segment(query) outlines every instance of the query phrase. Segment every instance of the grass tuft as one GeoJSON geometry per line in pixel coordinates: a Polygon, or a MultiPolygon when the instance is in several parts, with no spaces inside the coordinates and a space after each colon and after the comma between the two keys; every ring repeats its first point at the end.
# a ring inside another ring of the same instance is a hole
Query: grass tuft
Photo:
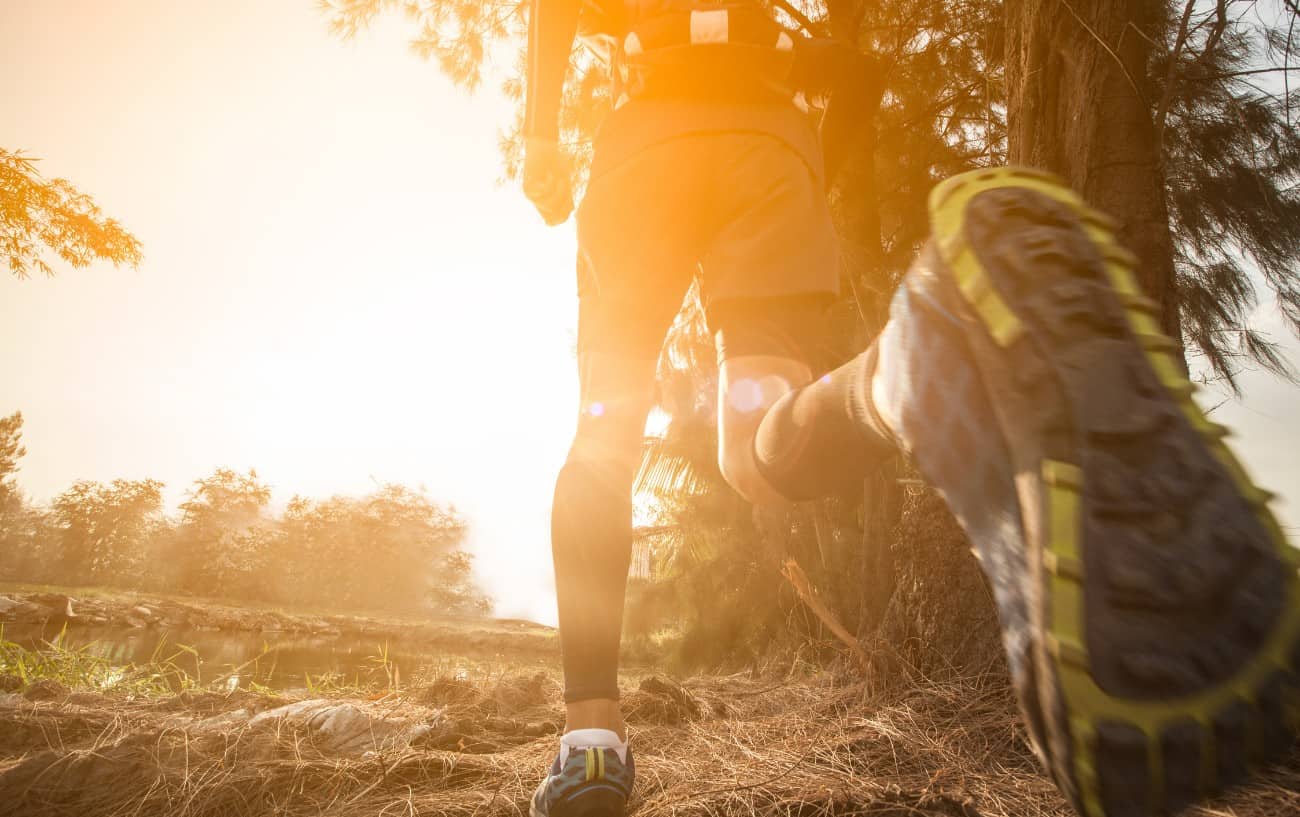
{"type": "Polygon", "coordinates": [[[129,664],[121,665],[95,652],[93,644],[74,648],[67,643],[66,627],[55,638],[45,641],[37,648],[31,648],[6,640],[0,625],[0,675],[17,678],[17,691],[22,693],[37,683],[56,684],[70,690],[123,693],[131,695],[158,695],[173,694],[199,686],[198,678],[182,666],[182,662],[192,663],[197,672],[198,662],[194,649],[184,645],[175,645],[169,649],[165,641],[161,641],[148,662],[141,665],[129,664]]]}

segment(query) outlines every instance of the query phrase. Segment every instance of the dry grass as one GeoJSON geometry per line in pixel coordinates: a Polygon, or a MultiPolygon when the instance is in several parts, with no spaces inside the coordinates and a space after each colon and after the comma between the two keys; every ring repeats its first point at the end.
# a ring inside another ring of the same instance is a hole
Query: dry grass
{"type": "MultiPolygon", "coordinates": [[[[552,756],[562,707],[554,678],[510,677],[485,684],[448,679],[370,701],[348,701],[370,717],[372,750],[335,751],[313,730],[278,719],[250,725],[250,717],[286,701],[247,693],[191,693],[159,699],[127,699],[82,693],[35,701],[0,695],[0,801],[10,815],[241,817],[245,815],[524,815],[532,789],[552,756]],[[416,737],[396,745],[382,738],[392,732],[416,737]]],[[[639,781],[634,813],[640,817],[813,815],[1041,817],[1071,814],[1048,781],[1039,774],[1015,714],[1014,701],[999,675],[870,694],[861,683],[840,683],[827,676],[810,681],[757,680],[746,676],[697,678],[681,686],[654,677],[626,694],[626,703],[637,753],[639,781]]],[[[1261,817],[1300,813],[1299,758],[1203,814],[1261,817]]]]}

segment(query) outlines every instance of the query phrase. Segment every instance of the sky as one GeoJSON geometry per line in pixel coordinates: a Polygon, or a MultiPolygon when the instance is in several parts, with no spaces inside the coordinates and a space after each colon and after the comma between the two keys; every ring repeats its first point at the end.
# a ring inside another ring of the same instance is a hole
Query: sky
{"type": "Polygon", "coordinates": [[[363,494],[388,481],[426,487],[432,499],[454,503],[472,522],[471,546],[500,613],[553,621],[548,519],[550,496],[576,417],[574,245],[572,226],[548,230],[516,189],[502,185],[497,135],[511,119],[510,106],[494,92],[469,98],[408,49],[409,27],[396,13],[352,42],[332,37],[313,0],[255,2],[0,0],[0,25],[6,45],[0,59],[0,144],[39,157],[42,174],[69,178],[141,239],[146,259],[138,270],[60,268],[56,278],[0,279],[0,412],[24,411],[26,447],[19,483],[37,501],[47,501],[77,479],[154,478],[166,481],[171,502],[215,467],[256,468],[281,504],[293,495],[363,494]]]}
{"type": "MultiPolygon", "coordinates": [[[[77,479],[154,478],[166,481],[168,502],[179,502],[191,482],[218,467],[256,468],[281,505],[293,495],[365,494],[386,481],[419,486],[466,514],[480,578],[503,615],[555,622],[549,543],[549,500],[576,417],[574,247],[572,225],[548,230],[513,186],[500,184],[499,131],[510,122],[511,106],[490,87],[470,98],[407,49],[411,29],[394,13],[349,43],[331,36],[314,0],[130,1],[1,0],[0,145],[38,158],[45,176],[69,178],[143,241],[145,259],[138,270],[59,268],[56,278],[0,279],[0,413],[23,410],[27,451],[18,480],[33,499],[46,502],[77,479]]],[[[1239,428],[1238,451],[1261,482],[1282,494],[1284,521],[1300,499],[1296,388],[1261,374],[1249,374],[1246,401],[1222,405],[1213,416],[1239,428]]],[[[1285,339],[1274,309],[1266,304],[1254,319],[1285,339]]]]}

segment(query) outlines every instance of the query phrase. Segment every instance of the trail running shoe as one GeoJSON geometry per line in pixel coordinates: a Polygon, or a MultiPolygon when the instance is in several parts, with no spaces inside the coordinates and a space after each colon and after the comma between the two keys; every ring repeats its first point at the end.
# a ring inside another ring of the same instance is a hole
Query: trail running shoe
{"type": "Polygon", "coordinates": [[[627,800],[631,793],[634,776],[634,763],[630,747],[625,745],[618,748],[571,745],[565,741],[580,733],[571,733],[562,740],[560,751],[546,777],[536,791],[530,804],[530,817],[623,817],[627,800]]]}
{"type": "Polygon", "coordinates": [[[1291,747],[1300,703],[1300,590],[1296,557],[1267,506],[1270,495],[1253,484],[1223,441],[1228,431],[1201,414],[1173,343],[1158,330],[1156,304],[1141,294],[1132,271],[1136,259],[1116,244],[1110,222],[1051,177],[1032,171],[1005,168],[965,174],[941,183],[930,196],[933,241],[906,276],[879,344],[872,394],[878,412],[964,525],[993,587],[1017,693],[1040,757],[1073,806],[1086,817],[1125,817],[1169,813],[1233,784],[1291,747]]]}

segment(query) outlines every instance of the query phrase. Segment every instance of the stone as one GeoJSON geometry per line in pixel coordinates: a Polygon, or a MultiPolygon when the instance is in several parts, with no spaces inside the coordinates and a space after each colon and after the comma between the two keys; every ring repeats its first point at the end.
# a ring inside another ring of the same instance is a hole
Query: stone
{"type": "Polygon", "coordinates": [[[303,728],[311,732],[321,748],[344,753],[357,754],[393,743],[404,744],[409,743],[409,731],[403,723],[372,715],[354,704],[320,699],[310,699],[267,710],[256,715],[248,721],[250,728],[277,721],[303,728]]]}

